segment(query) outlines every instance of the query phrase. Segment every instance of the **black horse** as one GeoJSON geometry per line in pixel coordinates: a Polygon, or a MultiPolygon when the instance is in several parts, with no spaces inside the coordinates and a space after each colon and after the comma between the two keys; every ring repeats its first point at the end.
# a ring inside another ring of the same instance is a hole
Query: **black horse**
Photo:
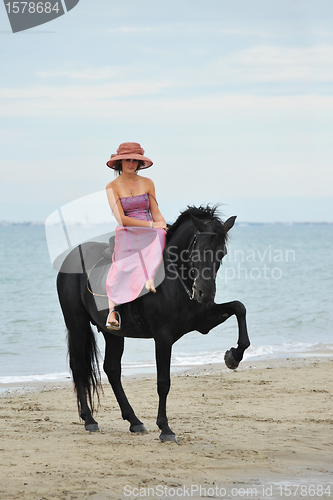
{"type": "Polygon", "coordinates": [[[216,288],[215,278],[226,250],[227,234],[234,224],[236,217],[232,217],[223,223],[217,214],[216,207],[188,207],[169,229],[164,254],[165,279],[158,287],[156,294],[151,293],[141,296],[134,301],[116,307],[122,319],[120,332],[109,332],[105,326],[108,311],[106,299],[102,309],[96,305],[96,298],[91,292],[89,284],[89,270],[99,261],[105,264],[103,254],[108,244],[102,243],[85,243],[78,248],[83,268],[77,269],[78,273],[66,272],[66,268],[75,254],[75,250],[66,258],[58,275],[57,284],[59,298],[68,332],[69,360],[77,395],[80,416],[85,422],[85,429],[91,432],[100,430],[92,415],[94,395],[98,395],[100,387],[100,375],[98,367],[98,350],[91,324],[95,325],[104,335],[106,346],[103,366],[120,407],[122,418],[129,421],[131,432],[146,433],[146,428],[136,416],[126,396],[121,383],[121,359],[124,348],[124,337],[153,338],[155,342],[159,404],[156,422],[161,431],[160,441],[176,441],[175,435],[169,427],[166,411],[166,401],[170,386],[170,366],[172,345],[186,333],[196,330],[204,335],[231,316],[236,315],[239,331],[238,346],[226,352],[224,361],[229,369],[236,369],[243,357],[243,353],[250,344],[247,332],[245,307],[239,300],[221,304],[214,303],[216,288]]]}

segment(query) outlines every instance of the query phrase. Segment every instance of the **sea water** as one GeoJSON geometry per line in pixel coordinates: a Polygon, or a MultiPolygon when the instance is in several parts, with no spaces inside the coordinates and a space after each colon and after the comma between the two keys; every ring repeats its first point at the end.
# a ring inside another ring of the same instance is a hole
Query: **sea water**
{"type": "MultiPolygon", "coordinates": [[[[247,309],[247,318],[251,347],[245,352],[245,359],[263,359],[272,357],[323,356],[333,355],[332,319],[333,275],[333,224],[310,224],[236,224],[230,232],[228,251],[217,277],[216,303],[238,300],[244,303],[247,309]]],[[[40,381],[64,379],[70,376],[67,356],[66,331],[56,292],[56,272],[51,265],[43,225],[2,225],[0,229],[1,301],[0,324],[0,383],[22,383],[36,380],[40,381]]],[[[236,319],[232,317],[206,335],[195,332],[187,334],[173,346],[172,370],[212,363],[223,363],[224,351],[237,344],[238,332],[236,319]]],[[[126,339],[123,361],[123,374],[154,372],[155,368],[153,340],[126,339]]],[[[95,331],[102,355],[104,348],[104,340],[102,334],[95,331]]]]}

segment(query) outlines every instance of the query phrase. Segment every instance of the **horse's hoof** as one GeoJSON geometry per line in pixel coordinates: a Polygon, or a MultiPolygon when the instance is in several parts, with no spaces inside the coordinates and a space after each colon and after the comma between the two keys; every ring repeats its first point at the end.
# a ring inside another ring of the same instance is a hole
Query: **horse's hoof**
{"type": "Polygon", "coordinates": [[[237,362],[234,358],[231,350],[227,351],[226,352],[224,358],[225,363],[228,368],[234,370],[239,366],[239,362],[237,362]]]}
{"type": "Polygon", "coordinates": [[[161,433],[159,437],[159,438],[162,443],[167,442],[173,442],[177,444],[178,444],[178,442],[175,434],[174,433],[170,434],[165,434],[161,433]]]}
{"type": "Polygon", "coordinates": [[[89,432],[101,432],[101,431],[97,423],[92,423],[94,424],[87,424],[85,425],[85,429],[89,432]]]}
{"type": "Polygon", "coordinates": [[[137,425],[131,425],[129,430],[133,433],[146,434],[148,433],[148,431],[144,425],[145,424],[139,424],[137,425]]]}

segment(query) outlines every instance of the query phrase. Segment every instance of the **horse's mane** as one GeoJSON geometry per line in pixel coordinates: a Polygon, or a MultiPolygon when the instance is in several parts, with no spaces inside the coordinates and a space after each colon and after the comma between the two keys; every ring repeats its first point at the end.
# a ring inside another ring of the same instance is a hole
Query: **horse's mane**
{"type": "Polygon", "coordinates": [[[223,222],[220,217],[220,214],[218,213],[219,205],[207,206],[200,205],[199,207],[193,206],[187,206],[187,209],[180,213],[180,214],[176,220],[169,228],[167,234],[167,240],[169,241],[172,236],[179,227],[187,220],[191,220],[191,215],[198,219],[211,222],[213,225],[213,230],[216,234],[217,240],[217,244],[223,246],[226,242],[228,238],[223,226],[223,222]]]}

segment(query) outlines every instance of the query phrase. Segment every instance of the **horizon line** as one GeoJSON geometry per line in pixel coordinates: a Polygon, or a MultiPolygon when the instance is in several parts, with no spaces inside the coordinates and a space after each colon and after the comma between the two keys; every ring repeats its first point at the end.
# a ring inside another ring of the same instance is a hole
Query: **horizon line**
{"type": "MultiPolygon", "coordinates": [[[[284,225],[303,224],[321,224],[332,225],[333,221],[318,221],[313,220],[295,221],[280,221],[236,221],[235,224],[239,226],[244,225],[265,225],[280,224],[284,225]]],[[[45,226],[45,222],[37,221],[16,221],[0,220],[0,226],[45,226]]],[[[102,222],[84,223],[80,221],[73,221],[66,225],[77,226],[90,226],[107,225],[111,225],[109,221],[102,222]]],[[[173,222],[166,222],[172,226],[173,222]]]]}

